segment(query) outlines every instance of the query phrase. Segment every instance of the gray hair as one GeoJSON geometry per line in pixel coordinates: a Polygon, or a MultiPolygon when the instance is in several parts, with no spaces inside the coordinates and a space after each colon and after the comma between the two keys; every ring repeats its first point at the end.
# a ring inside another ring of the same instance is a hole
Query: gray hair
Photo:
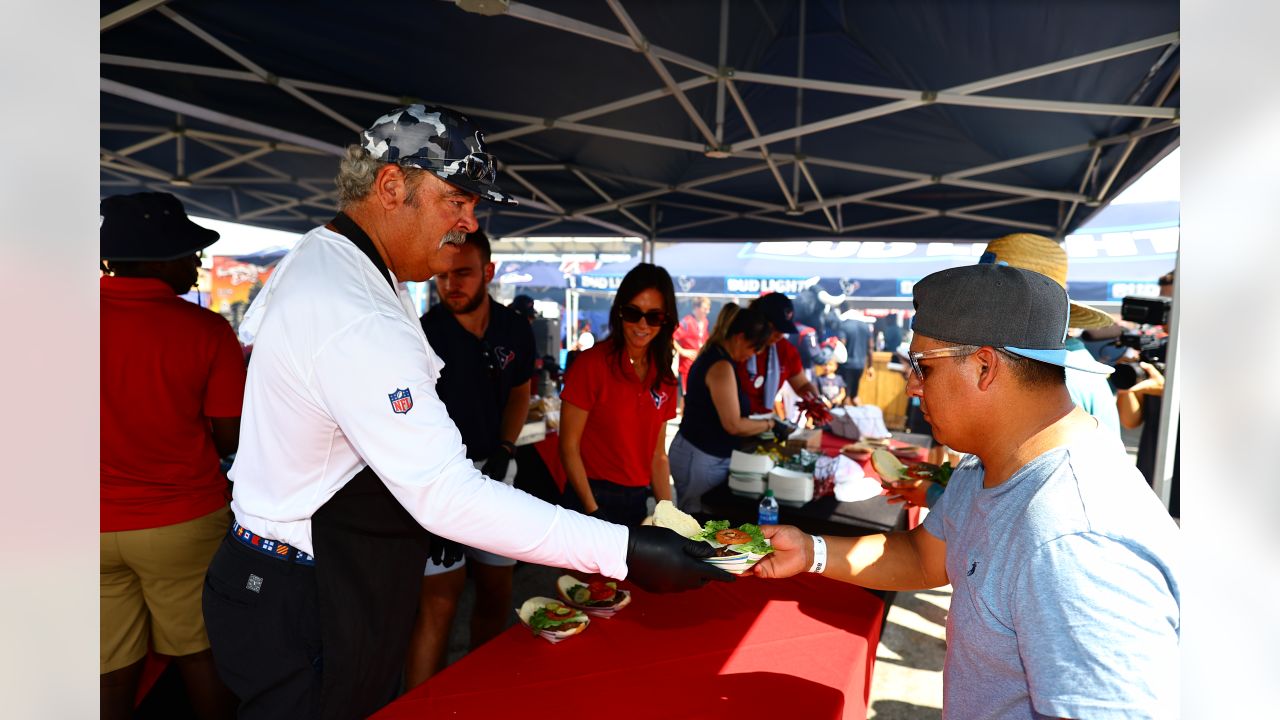
{"type": "MultiPolygon", "coordinates": [[[[358,144],[347,145],[335,181],[338,192],[340,210],[344,209],[368,196],[378,173],[385,165],[392,164],[373,158],[358,144]]],[[[407,189],[406,204],[413,205],[416,201],[417,191],[427,172],[419,168],[408,166],[400,166],[405,176],[407,189]]]]}

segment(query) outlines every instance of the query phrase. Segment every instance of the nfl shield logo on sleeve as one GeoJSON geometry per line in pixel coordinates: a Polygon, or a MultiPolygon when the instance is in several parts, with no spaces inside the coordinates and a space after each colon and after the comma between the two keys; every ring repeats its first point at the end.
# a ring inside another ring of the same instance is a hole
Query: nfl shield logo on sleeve
{"type": "Polygon", "coordinates": [[[413,406],[413,401],[409,389],[398,389],[394,392],[388,395],[392,407],[394,412],[400,414],[406,414],[413,406]]]}

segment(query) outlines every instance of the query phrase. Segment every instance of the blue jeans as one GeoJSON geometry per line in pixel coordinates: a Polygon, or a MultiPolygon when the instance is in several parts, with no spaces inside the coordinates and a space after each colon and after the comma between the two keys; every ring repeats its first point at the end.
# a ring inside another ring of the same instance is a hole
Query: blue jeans
{"type": "Polygon", "coordinates": [[[674,480],[677,507],[688,514],[702,512],[701,496],[728,480],[730,457],[721,458],[704,452],[685,439],[682,434],[677,434],[670,447],[669,454],[670,471],[674,480]]]}

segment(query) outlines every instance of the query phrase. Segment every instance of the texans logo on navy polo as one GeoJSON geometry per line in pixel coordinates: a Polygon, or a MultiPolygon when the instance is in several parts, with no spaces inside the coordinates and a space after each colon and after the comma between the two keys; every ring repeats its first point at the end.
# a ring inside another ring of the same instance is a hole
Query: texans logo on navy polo
{"type": "Polygon", "coordinates": [[[494,348],[494,354],[501,368],[505,370],[514,358],[514,352],[503,347],[498,346],[494,348]]]}
{"type": "Polygon", "coordinates": [[[660,409],[666,401],[668,397],[667,393],[650,390],[651,397],[656,408],[660,409]]]}
{"type": "Polygon", "coordinates": [[[413,400],[410,391],[407,389],[398,389],[394,392],[388,395],[391,406],[394,412],[400,414],[404,414],[413,408],[413,400]]]}

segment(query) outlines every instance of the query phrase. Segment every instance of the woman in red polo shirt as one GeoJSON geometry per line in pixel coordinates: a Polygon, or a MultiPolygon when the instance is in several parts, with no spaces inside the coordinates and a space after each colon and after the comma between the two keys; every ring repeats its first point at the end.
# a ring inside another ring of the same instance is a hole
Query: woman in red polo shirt
{"type": "Polygon", "coordinates": [[[672,371],[675,298],[673,283],[665,268],[642,262],[624,276],[609,314],[609,336],[578,356],[569,371],[561,397],[560,452],[567,479],[584,512],[626,526],[638,526],[647,514],[647,500],[651,492],[656,500],[671,499],[669,467],[665,446],[665,423],[676,415],[676,377],[672,371]]]}

